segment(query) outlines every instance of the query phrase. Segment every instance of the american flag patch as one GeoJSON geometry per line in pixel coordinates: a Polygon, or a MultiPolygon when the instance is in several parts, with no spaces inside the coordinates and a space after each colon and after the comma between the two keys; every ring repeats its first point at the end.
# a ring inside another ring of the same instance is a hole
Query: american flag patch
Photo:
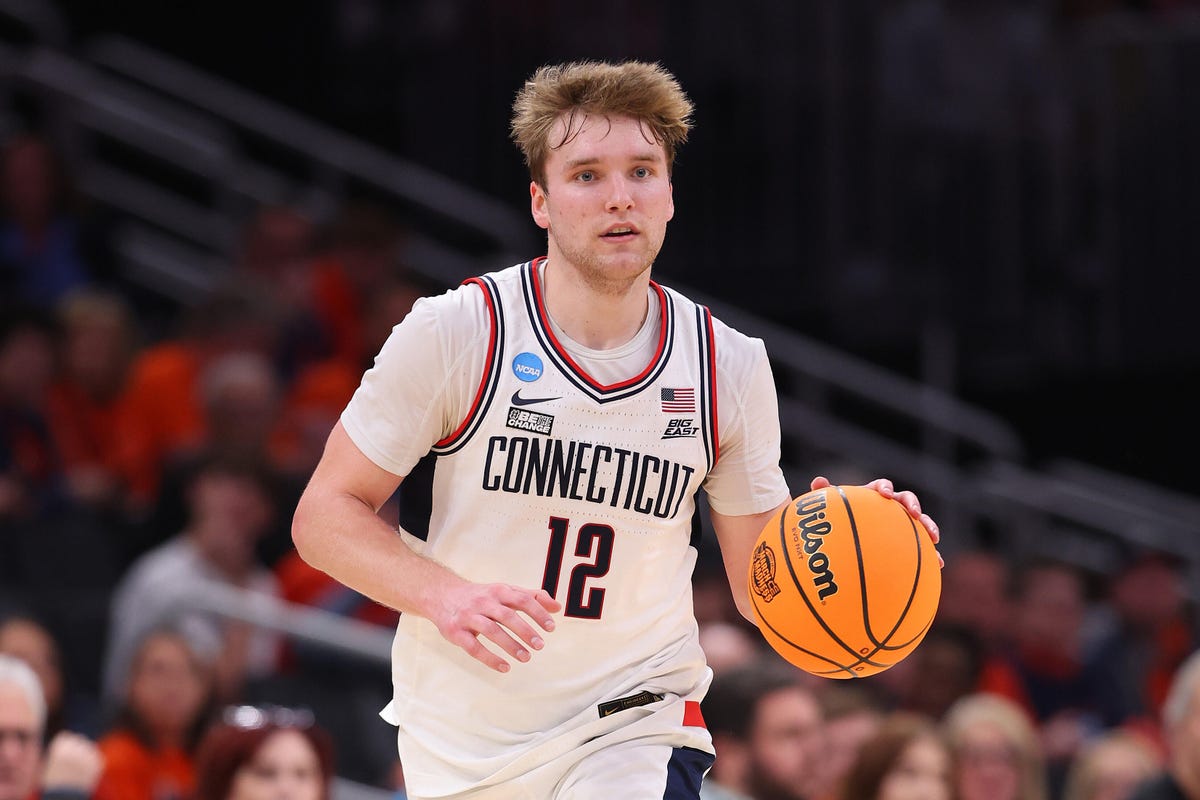
{"type": "Polygon", "coordinates": [[[695,413],[696,409],[695,402],[695,388],[662,388],[661,393],[661,408],[664,413],[695,413]]]}

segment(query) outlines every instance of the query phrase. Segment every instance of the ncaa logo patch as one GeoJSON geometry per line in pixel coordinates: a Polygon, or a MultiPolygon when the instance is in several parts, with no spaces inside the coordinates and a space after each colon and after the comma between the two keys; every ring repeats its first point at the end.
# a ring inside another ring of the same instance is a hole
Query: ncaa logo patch
{"type": "Polygon", "coordinates": [[[543,370],[543,363],[539,356],[529,352],[522,352],[513,358],[512,369],[518,379],[525,382],[532,382],[541,377],[543,370]]]}

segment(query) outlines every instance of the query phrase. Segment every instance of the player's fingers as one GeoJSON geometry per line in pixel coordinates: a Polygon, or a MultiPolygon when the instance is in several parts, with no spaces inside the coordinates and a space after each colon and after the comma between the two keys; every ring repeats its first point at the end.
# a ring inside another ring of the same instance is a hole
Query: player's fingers
{"type": "Polygon", "coordinates": [[[527,645],[539,651],[544,645],[544,641],[531,625],[519,614],[511,608],[505,608],[497,615],[496,620],[527,645]]]}
{"type": "Polygon", "coordinates": [[[894,487],[891,481],[885,478],[880,478],[872,481],[865,486],[874,490],[883,496],[890,498],[894,496],[894,487]]]}
{"type": "Polygon", "coordinates": [[[475,634],[465,628],[459,630],[452,636],[447,638],[462,649],[469,655],[490,668],[498,672],[507,673],[511,668],[509,663],[486,647],[480,642],[475,634]]]}
{"type": "Polygon", "coordinates": [[[810,482],[810,490],[814,491],[832,485],[830,481],[825,476],[817,476],[810,482]]]}
{"type": "Polygon", "coordinates": [[[544,590],[533,592],[517,587],[509,587],[511,592],[505,599],[505,606],[521,611],[527,615],[545,630],[553,631],[556,625],[550,613],[561,610],[561,604],[544,590]]]}
{"type": "MultiPolygon", "coordinates": [[[[552,613],[556,613],[562,609],[562,604],[543,589],[536,593],[535,598],[546,610],[552,613]]],[[[551,625],[553,625],[553,620],[550,620],[551,625]]]]}
{"type": "Polygon", "coordinates": [[[921,514],[919,519],[929,534],[934,544],[940,543],[940,530],[935,521],[927,514],[921,514]]]}
{"type": "Polygon", "coordinates": [[[910,491],[903,491],[894,494],[892,498],[901,503],[914,518],[919,518],[922,512],[919,501],[915,494],[910,491]]]}
{"type": "Polygon", "coordinates": [[[520,661],[525,662],[529,660],[531,656],[525,646],[514,639],[504,627],[494,620],[486,619],[479,624],[478,629],[480,634],[498,646],[507,653],[520,661]]]}

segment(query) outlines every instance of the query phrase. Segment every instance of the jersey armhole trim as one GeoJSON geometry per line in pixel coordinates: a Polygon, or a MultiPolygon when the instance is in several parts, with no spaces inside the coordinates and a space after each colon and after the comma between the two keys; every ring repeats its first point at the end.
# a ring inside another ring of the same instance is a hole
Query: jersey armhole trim
{"type": "Polygon", "coordinates": [[[504,350],[505,327],[497,288],[491,276],[466,279],[462,285],[476,285],[481,289],[488,313],[489,329],[487,352],[483,373],[470,409],[463,420],[450,435],[435,443],[430,451],[440,456],[453,453],[465,446],[479,426],[493,400],[500,375],[500,363],[504,350]]]}
{"type": "Polygon", "coordinates": [[[715,339],[711,311],[705,306],[698,305],[696,309],[697,337],[699,344],[700,372],[702,383],[700,394],[701,406],[701,426],[709,470],[716,466],[720,453],[718,415],[715,339]]]}

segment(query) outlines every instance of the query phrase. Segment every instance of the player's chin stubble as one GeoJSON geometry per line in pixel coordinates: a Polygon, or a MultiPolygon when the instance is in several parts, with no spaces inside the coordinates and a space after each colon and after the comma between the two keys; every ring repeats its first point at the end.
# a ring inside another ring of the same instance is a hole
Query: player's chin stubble
{"type": "Polygon", "coordinates": [[[596,251],[583,248],[564,247],[562,242],[556,242],[559,250],[572,265],[585,283],[596,293],[604,295],[619,296],[627,293],[637,280],[651,268],[661,248],[661,240],[647,242],[647,247],[640,252],[621,255],[638,259],[631,264],[622,257],[615,263],[596,251]]]}

